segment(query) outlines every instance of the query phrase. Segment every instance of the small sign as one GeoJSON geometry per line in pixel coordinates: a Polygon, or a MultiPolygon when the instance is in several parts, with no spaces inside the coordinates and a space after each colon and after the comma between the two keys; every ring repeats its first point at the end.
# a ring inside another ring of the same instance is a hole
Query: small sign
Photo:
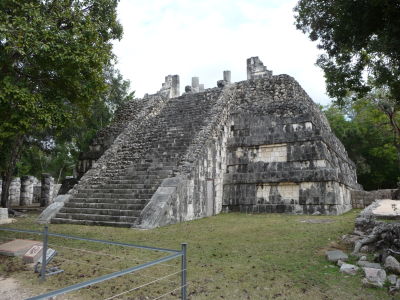
{"type": "Polygon", "coordinates": [[[34,245],[27,251],[23,257],[23,261],[26,263],[36,263],[42,255],[43,249],[44,248],[40,245],[34,245]]]}
{"type": "MultiPolygon", "coordinates": [[[[46,258],[46,265],[49,264],[54,257],[57,253],[56,250],[49,248],[47,249],[46,258]]],[[[40,266],[42,262],[43,255],[41,255],[38,260],[35,266],[35,270],[34,271],[35,273],[39,273],[40,267],[40,266]]]]}
{"type": "MultiPolygon", "coordinates": [[[[55,255],[56,253],[57,252],[53,249],[49,248],[47,249],[46,258],[46,263],[49,263],[55,255]]],[[[40,256],[40,258],[38,260],[39,263],[42,263],[42,260],[43,256],[40,256]]]]}

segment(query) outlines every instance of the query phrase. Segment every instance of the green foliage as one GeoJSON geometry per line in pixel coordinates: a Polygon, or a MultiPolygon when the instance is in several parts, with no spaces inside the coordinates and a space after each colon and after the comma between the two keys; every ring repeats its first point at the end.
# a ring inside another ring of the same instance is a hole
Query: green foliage
{"type": "MultiPolygon", "coordinates": [[[[103,95],[107,87],[104,77],[104,68],[110,64],[113,58],[112,49],[112,40],[122,38],[122,26],[118,23],[116,9],[118,0],[1,0],[0,8],[0,121],[0,170],[8,183],[25,146],[32,144],[43,147],[42,136],[56,138],[63,130],[77,124],[81,124],[90,114],[90,108],[94,101],[103,95]]],[[[1,204],[5,206],[5,198],[1,204]]]]}
{"type": "Polygon", "coordinates": [[[357,167],[358,181],[366,190],[370,190],[384,188],[396,188],[396,183],[400,176],[400,171],[398,167],[398,157],[392,130],[387,117],[368,97],[354,102],[348,100],[345,106],[340,106],[333,104],[325,108],[324,112],[330,123],[332,130],[342,142],[347,150],[350,158],[356,163],[357,167]]]}
{"type": "Polygon", "coordinates": [[[62,128],[82,117],[94,99],[98,98],[105,88],[102,68],[111,60],[111,40],[121,37],[122,30],[116,19],[116,1],[109,0],[95,1],[39,1],[3,0],[0,5],[0,60],[2,68],[0,75],[0,118],[5,121],[0,124],[0,145],[4,143],[4,139],[20,134],[24,135],[49,128],[56,129],[62,128]]]}
{"type": "MultiPolygon", "coordinates": [[[[375,106],[366,109],[367,113],[356,109],[357,116],[351,125],[351,137],[356,144],[347,143],[348,147],[359,148],[362,154],[358,161],[360,181],[364,181],[367,186],[382,187],[389,185],[388,177],[399,173],[400,165],[400,119],[399,115],[400,107],[400,2],[387,0],[354,1],[350,0],[300,0],[294,10],[297,28],[307,34],[312,41],[318,41],[318,48],[326,52],[318,58],[317,63],[324,71],[327,87],[327,93],[332,97],[336,98],[336,104],[345,105],[350,96],[354,102],[363,97],[369,97],[369,105],[375,106]],[[398,163],[390,166],[389,161],[398,163]],[[383,131],[386,136],[379,136],[383,131]],[[392,159],[396,153],[397,159],[392,159]],[[382,129],[383,119],[385,124],[382,129]]],[[[343,139],[350,138],[338,127],[347,125],[332,115],[332,122],[339,122],[333,126],[337,133],[343,139]]],[[[352,158],[357,161],[355,152],[352,158]]],[[[390,182],[398,179],[393,177],[390,182]]]]}
{"type": "MultiPolygon", "coordinates": [[[[16,175],[20,176],[28,174],[39,177],[43,173],[50,173],[59,182],[67,176],[72,176],[80,152],[87,151],[91,141],[96,134],[98,130],[108,125],[112,120],[115,110],[124,103],[133,99],[134,93],[130,91],[130,82],[124,79],[118,70],[110,66],[105,72],[106,84],[107,88],[99,98],[95,99],[91,105],[86,119],[82,122],[75,123],[59,132],[56,137],[51,137],[50,149],[44,149],[43,144],[41,147],[34,143],[27,145],[22,155],[20,162],[17,163],[16,170],[16,175]]],[[[45,137],[42,137],[40,142],[44,142],[45,137]]]]}
{"type": "Polygon", "coordinates": [[[328,94],[341,100],[345,98],[350,90],[362,96],[376,87],[388,87],[390,96],[400,102],[400,1],[382,0],[359,1],[347,0],[300,0],[295,8],[296,27],[308,35],[312,41],[318,41],[318,47],[327,53],[320,56],[317,63],[325,72],[328,94]]]}
{"type": "Polygon", "coordinates": [[[50,173],[55,179],[57,183],[66,176],[72,176],[75,162],[76,152],[72,143],[59,143],[50,152],[46,152],[34,145],[27,146],[24,151],[20,160],[16,166],[16,176],[20,176],[29,174],[40,178],[41,174],[46,173],[50,173]]]}

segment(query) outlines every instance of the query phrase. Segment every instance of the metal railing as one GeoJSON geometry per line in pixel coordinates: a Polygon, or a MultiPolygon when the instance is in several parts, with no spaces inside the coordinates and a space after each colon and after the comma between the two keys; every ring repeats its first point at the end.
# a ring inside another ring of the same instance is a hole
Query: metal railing
{"type": "Polygon", "coordinates": [[[40,281],[44,282],[49,273],[46,274],[46,268],[48,264],[47,253],[49,237],[55,237],[103,244],[117,246],[157,251],[170,254],[169,255],[128,268],[91,279],[86,281],[75,284],[43,294],[29,298],[27,299],[30,300],[47,299],[59,295],[68,293],[74,291],[115,278],[116,278],[129,274],[157,265],[162,264],[168,261],[181,257],[181,270],[163,277],[156,278],[151,282],[134,288],[122,293],[106,298],[108,299],[112,299],[124,294],[138,289],[166,278],[172,275],[180,274],[180,286],[177,288],[154,299],[159,299],[173,292],[180,290],[181,299],[186,300],[187,298],[187,243],[181,243],[181,250],[177,250],[139,245],[128,243],[115,242],[111,241],[87,238],[56,233],[49,233],[48,226],[44,226],[44,230],[42,231],[27,230],[11,228],[4,228],[0,227],[0,231],[12,232],[30,234],[37,234],[43,236],[43,249],[40,272],[40,281]]]}

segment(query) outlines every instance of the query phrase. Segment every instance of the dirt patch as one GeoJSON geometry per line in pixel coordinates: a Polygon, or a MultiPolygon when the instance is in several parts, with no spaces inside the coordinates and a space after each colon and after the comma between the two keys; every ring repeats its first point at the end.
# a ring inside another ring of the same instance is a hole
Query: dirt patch
{"type": "Polygon", "coordinates": [[[35,295],[32,292],[27,289],[23,288],[19,282],[16,279],[9,277],[8,278],[0,277],[0,291],[1,299],[4,300],[22,300],[35,295]]]}

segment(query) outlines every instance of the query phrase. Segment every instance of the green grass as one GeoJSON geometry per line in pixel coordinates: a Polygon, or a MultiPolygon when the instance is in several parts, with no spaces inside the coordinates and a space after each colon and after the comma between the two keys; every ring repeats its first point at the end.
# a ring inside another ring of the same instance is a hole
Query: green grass
{"type": "MultiPolygon", "coordinates": [[[[355,217],[358,211],[353,211],[341,216],[333,217],[318,217],[275,214],[252,215],[235,213],[225,214],[151,230],[119,229],[117,228],[51,224],[49,228],[51,232],[160,247],[179,249],[181,242],[188,242],[188,263],[189,299],[394,299],[383,289],[362,288],[361,283],[362,274],[351,276],[341,274],[337,267],[327,262],[324,255],[326,249],[334,247],[343,247],[337,243],[342,235],[352,231],[355,217]],[[331,223],[314,224],[299,222],[305,219],[329,219],[335,221],[331,223]]],[[[53,239],[50,241],[60,253],[59,261],[55,260],[54,264],[66,269],[64,274],[53,276],[43,284],[37,286],[37,278],[32,276],[32,271],[15,260],[2,257],[0,271],[23,281],[37,292],[61,287],[111,272],[110,269],[120,269],[132,266],[138,263],[165,255],[148,251],[123,249],[115,247],[77,241],[53,239]],[[79,248],[121,256],[123,260],[90,253],[83,255],[57,246],[79,248]],[[88,265],[75,265],[74,263],[62,261],[63,258],[84,261],[88,265]]],[[[131,275],[75,293],[75,297],[81,299],[102,299],[141,283],[151,281],[150,277],[160,276],[179,270],[179,260],[167,263],[173,266],[161,266],[143,272],[141,277],[131,275]]],[[[170,283],[154,284],[129,295],[126,299],[145,299],[143,295],[154,297],[163,293],[179,283],[179,276],[173,276],[170,283]]],[[[31,215],[11,225],[15,228],[26,228],[40,230],[42,227],[34,223],[35,216],[31,215]]],[[[180,292],[176,293],[161,299],[176,299],[180,292]]],[[[0,237],[6,235],[0,231],[0,237]]]]}

